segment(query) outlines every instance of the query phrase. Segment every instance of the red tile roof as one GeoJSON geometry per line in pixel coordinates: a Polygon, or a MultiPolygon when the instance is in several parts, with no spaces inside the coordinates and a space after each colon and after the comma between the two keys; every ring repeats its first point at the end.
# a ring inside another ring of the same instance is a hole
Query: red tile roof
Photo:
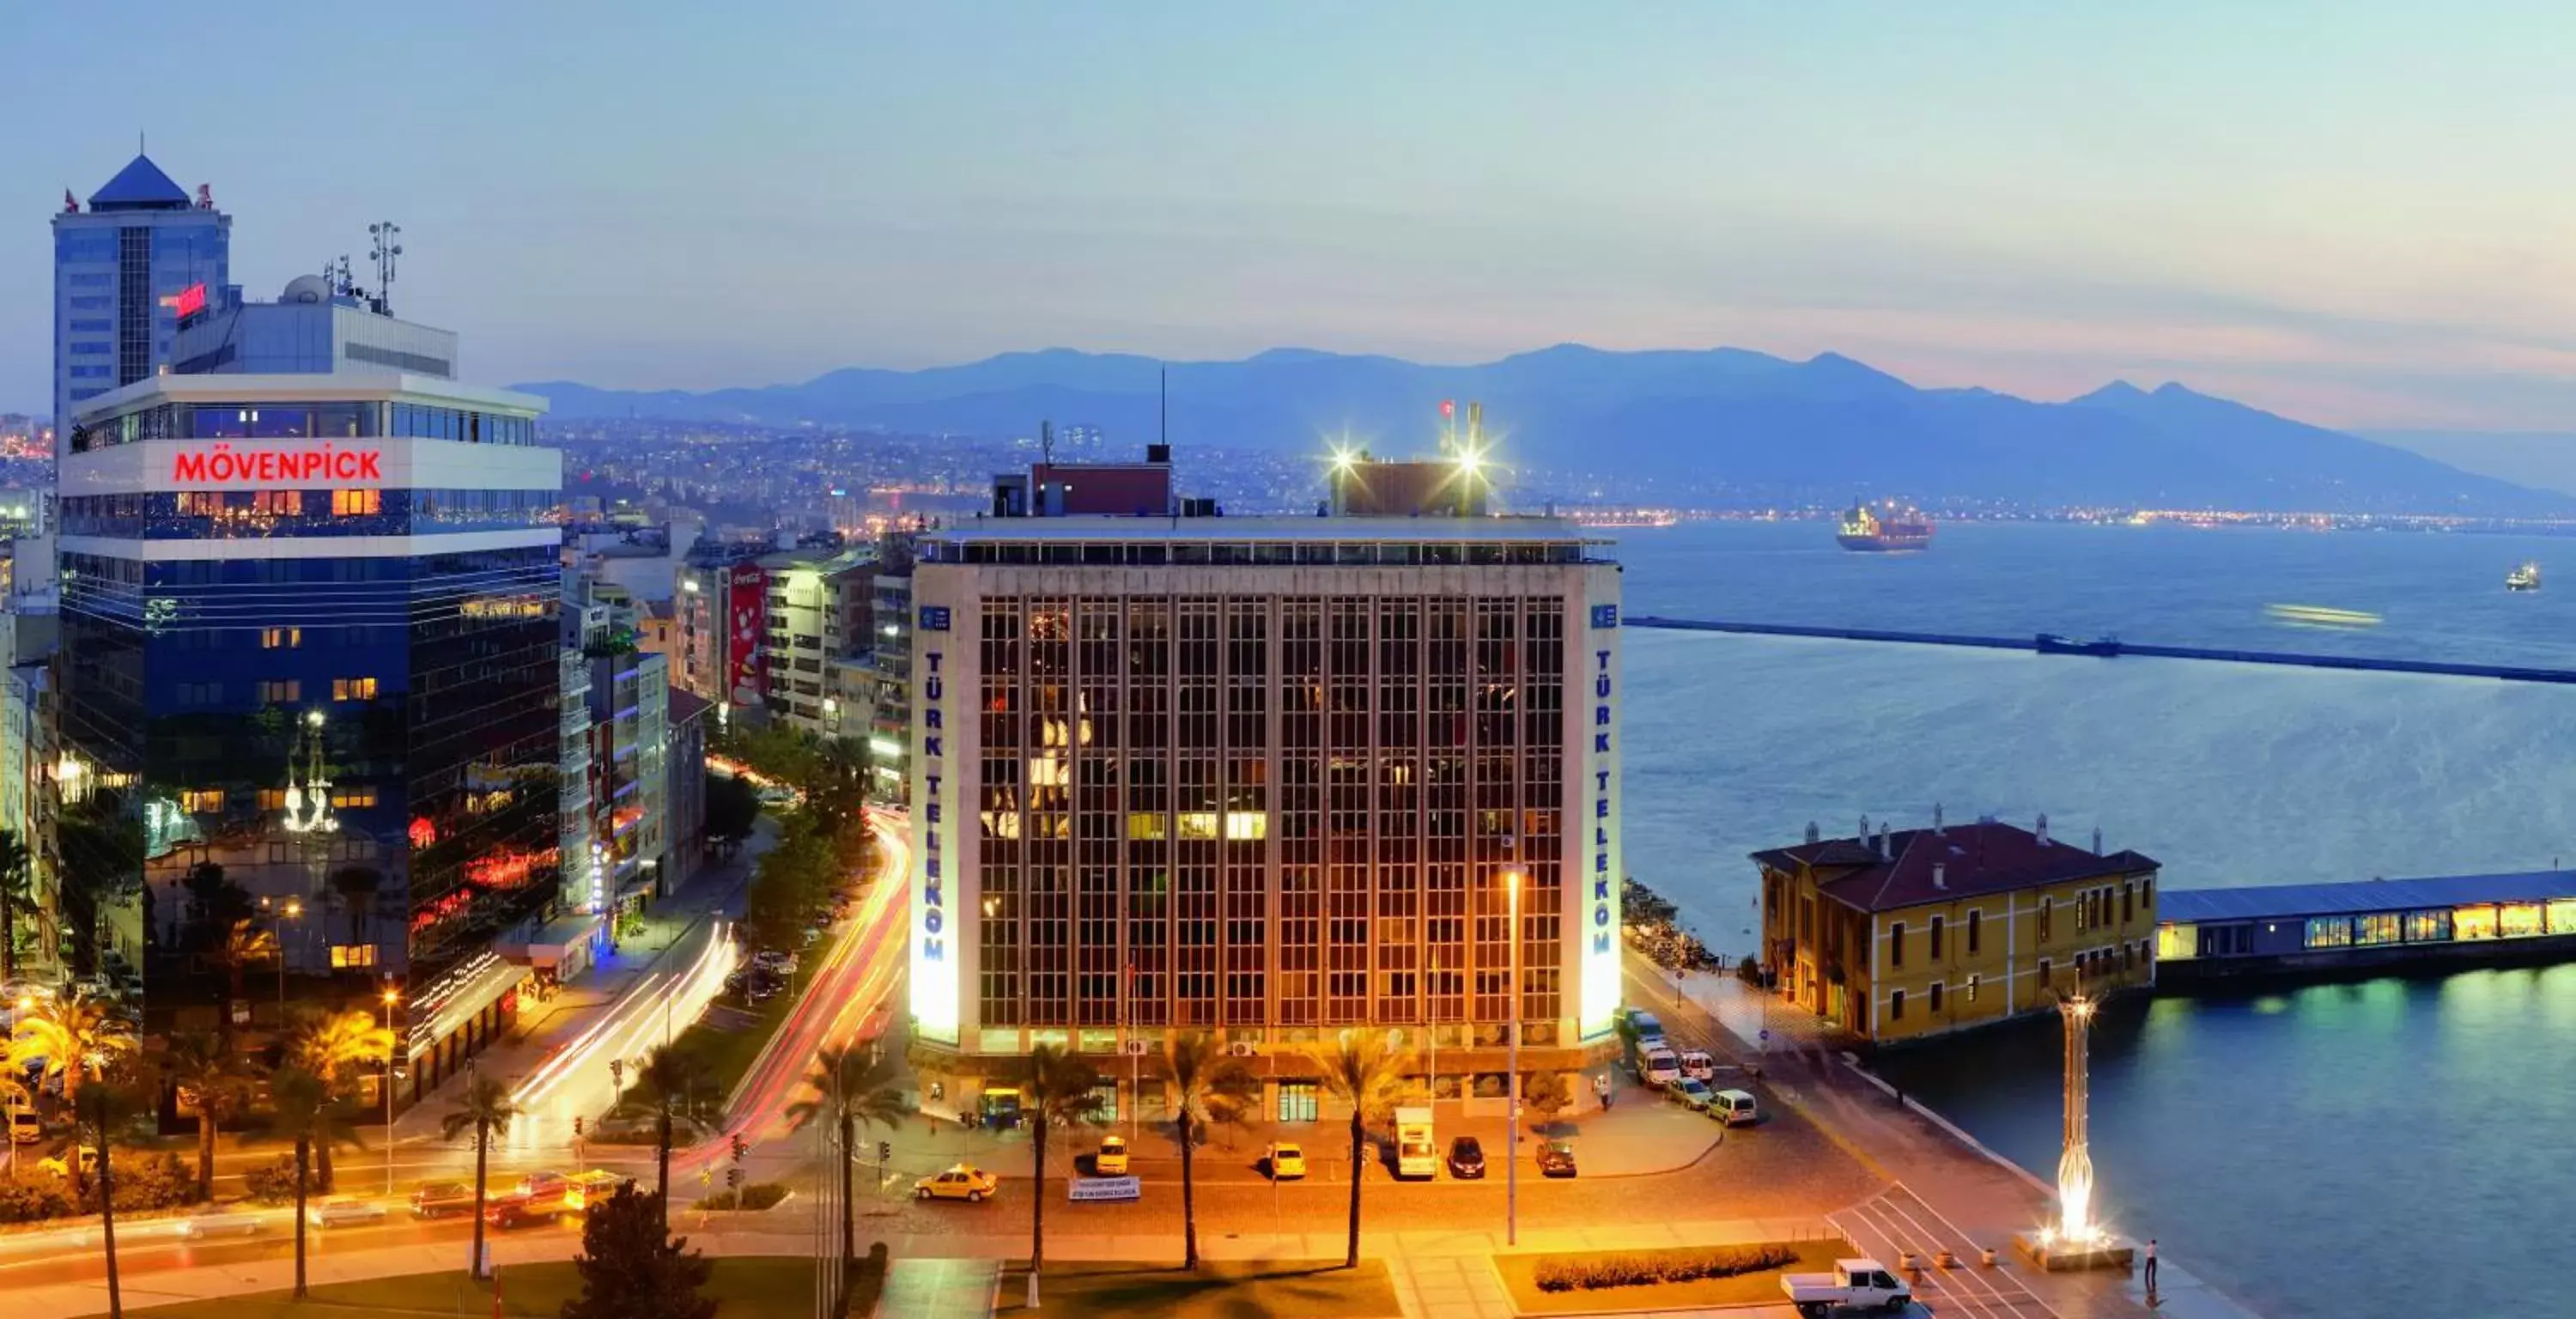
{"type": "Polygon", "coordinates": [[[2129,849],[2103,855],[2002,822],[1982,822],[1935,831],[1923,829],[1888,832],[1886,856],[1880,855],[1866,839],[1842,838],[1755,853],[1752,858],[1765,867],[1792,872],[1803,866],[1817,871],[1820,891],[1844,905],[1868,913],[2087,879],[2112,879],[2154,872],[2159,863],[2129,849]],[[1934,886],[1935,866],[1940,867],[1940,886],[1934,886]]]}

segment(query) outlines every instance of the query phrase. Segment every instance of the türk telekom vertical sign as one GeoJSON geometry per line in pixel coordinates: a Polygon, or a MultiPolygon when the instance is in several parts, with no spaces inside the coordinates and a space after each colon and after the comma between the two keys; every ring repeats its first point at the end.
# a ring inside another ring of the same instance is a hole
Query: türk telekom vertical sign
{"type": "Polygon", "coordinates": [[[738,563],[730,569],[726,594],[726,640],[725,647],[727,691],[735,705],[759,704],[763,698],[764,659],[761,646],[765,630],[765,574],[756,563],[738,563]]]}
{"type": "Polygon", "coordinates": [[[922,605],[916,622],[917,734],[917,853],[921,869],[915,889],[910,966],[912,1009],[917,1030],[933,1039],[957,1043],[960,1029],[960,972],[949,887],[953,877],[944,795],[950,775],[945,759],[948,746],[946,648],[952,615],[946,606],[922,605]]]}
{"type": "Polygon", "coordinates": [[[1590,753],[1587,759],[1589,834],[1585,868],[1588,883],[1583,925],[1580,1029],[1587,1038],[1609,1031],[1620,1000],[1621,889],[1618,868],[1617,651],[1618,605],[1610,603],[1592,605],[1585,649],[1590,681],[1590,753]]]}

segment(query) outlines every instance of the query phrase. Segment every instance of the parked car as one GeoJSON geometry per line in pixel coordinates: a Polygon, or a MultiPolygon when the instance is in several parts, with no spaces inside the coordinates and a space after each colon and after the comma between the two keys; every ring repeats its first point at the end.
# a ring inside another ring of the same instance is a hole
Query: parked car
{"type": "Polygon", "coordinates": [[[453,1214],[470,1214],[474,1208],[475,1194],[471,1185],[459,1182],[439,1182],[425,1184],[413,1193],[410,1199],[411,1212],[418,1218],[434,1219],[453,1214]]]}
{"type": "Polygon", "coordinates": [[[1552,1140],[1541,1145],[1537,1154],[1538,1167],[1543,1175],[1551,1177],[1572,1177],[1577,1175],[1577,1167],[1574,1149],[1570,1142],[1562,1140],[1552,1140]]]}
{"type": "Polygon", "coordinates": [[[1674,1081],[1666,1087],[1668,1096],[1694,1111],[1707,1111],[1713,1096],[1709,1088],[1699,1080],[1684,1076],[1674,1081]]]}
{"type": "Polygon", "coordinates": [[[1670,1051],[1659,1047],[1645,1053],[1640,1071],[1641,1079],[1646,1086],[1658,1088],[1669,1085],[1680,1078],[1678,1057],[1670,1051]]]}
{"type": "Polygon", "coordinates": [[[1471,1135],[1460,1135],[1453,1139],[1446,1157],[1447,1166],[1452,1177],[1459,1179],[1481,1179],[1485,1174],[1485,1160],[1479,1140],[1471,1135]]]}
{"type": "Polygon", "coordinates": [[[382,1203],[351,1197],[337,1197],[307,1206],[307,1222],[315,1228],[332,1228],[384,1222],[388,1213],[382,1203]]]}
{"type": "Polygon", "coordinates": [[[966,1164],[959,1164],[916,1182],[915,1193],[917,1199],[961,1199],[979,1204],[998,1190],[998,1179],[993,1174],[966,1164]]]}
{"type": "Polygon", "coordinates": [[[1094,1172],[1101,1176],[1122,1176],[1128,1174],[1130,1165],[1128,1147],[1124,1138],[1116,1135],[1104,1136],[1094,1159],[1094,1172]]]}
{"type": "Polygon", "coordinates": [[[41,1120],[33,1108],[22,1106],[11,1106],[7,1112],[8,1141],[16,1146],[38,1143],[42,1138],[41,1120]]]}
{"type": "Polygon", "coordinates": [[[1274,1180],[1302,1179],[1307,1174],[1307,1163],[1301,1145],[1293,1142],[1281,1142],[1268,1145],[1264,1158],[1270,1177],[1274,1180]]]}
{"type": "Polygon", "coordinates": [[[1871,1258],[1837,1259],[1834,1273],[1789,1273],[1780,1278],[1784,1293],[1806,1319],[1819,1319],[1838,1308],[1870,1308],[1895,1313],[1904,1311],[1912,1302],[1909,1286],[1871,1258]]]}
{"type": "Polygon", "coordinates": [[[779,976],[791,976],[797,972],[800,962],[798,954],[793,951],[770,949],[761,951],[755,958],[753,965],[756,970],[765,970],[779,976]]]}
{"type": "Polygon", "coordinates": [[[1679,1067],[1684,1077],[1704,1082],[1713,1081],[1716,1070],[1715,1061],[1710,1053],[1699,1050],[1684,1050],[1679,1055],[1679,1067]]]}
{"type": "Polygon", "coordinates": [[[1716,1091],[1705,1111],[1713,1118],[1722,1121],[1729,1126],[1752,1124],[1759,1121],[1759,1111],[1755,1096],[1746,1091],[1734,1089],[1716,1091]]]}

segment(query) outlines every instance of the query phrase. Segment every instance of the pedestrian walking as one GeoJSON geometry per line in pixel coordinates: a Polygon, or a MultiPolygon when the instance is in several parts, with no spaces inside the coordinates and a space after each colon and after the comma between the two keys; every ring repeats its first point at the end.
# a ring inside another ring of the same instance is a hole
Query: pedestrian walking
{"type": "Polygon", "coordinates": [[[2156,1296],[2158,1273],[2157,1242],[2152,1237],[2146,1246],[2144,1266],[2144,1284],[2147,1296],[2152,1300],[2156,1296]]]}

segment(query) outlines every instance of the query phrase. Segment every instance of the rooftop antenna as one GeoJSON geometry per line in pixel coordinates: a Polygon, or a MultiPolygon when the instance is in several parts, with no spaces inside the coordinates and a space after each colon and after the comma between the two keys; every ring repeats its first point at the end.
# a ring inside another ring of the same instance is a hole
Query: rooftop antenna
{"type": "Polygon", "coordinates": [[[391,315],[390,290],[396,276],[396,260],[404,251],[398,240],[401,229],[390,220],[369,224],[368,230],[373,244],[371,259],[376,263],[378,283],[374,303],[379,314],[391,315]]]}
{"type": "Polygon", "coordinates": [[[1041,464],[1052,464],[1052,441],[1051,421],[1042,420],[1041,427],[1041,464]]]}
{"type": "Polygon", "coordinates": [[[1158,420],[1159,441],[1168,447],[1168,366],[1163,364],[1158,364],[1159,412],[1158,420]]]}

